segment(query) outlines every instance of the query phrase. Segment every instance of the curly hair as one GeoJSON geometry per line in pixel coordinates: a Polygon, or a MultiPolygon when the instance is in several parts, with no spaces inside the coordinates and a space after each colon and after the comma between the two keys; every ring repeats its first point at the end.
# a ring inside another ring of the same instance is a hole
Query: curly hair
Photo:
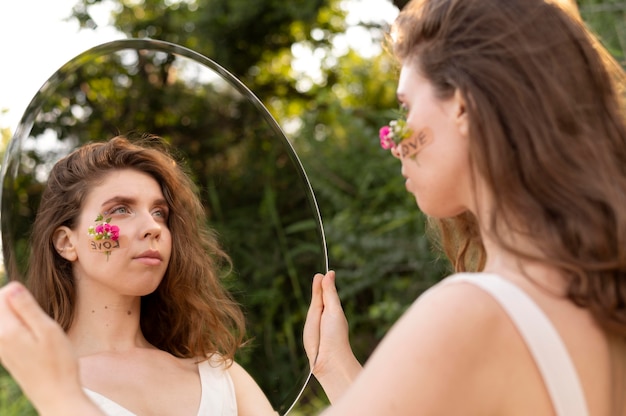
{"type": "Polygon", "coordinates": [[[43,309],[67,331],[73,321],[76,290],[70,262],[59,255],[53,246],[53,232],[60,226],[74,228],[89,190],[96,186],[108,171],[130,168],[148,174],[158,182],[171,212],[167,222],[172,236],[172,252],[169,264],[162,281],[154,292],[142,298],[140,325],[146,339],[153,345],[178,357],[191,358],[203,358],[216,352],[229,362],[241,345],[245,332],[244,317],[240,307],[221,284],[220,275],[223,266],[230,266],[230,260],[207,225],[204,209],[198,196],[197,188],[163,139],[155,136],[145,136],[133,141],[120,135],[108,141],[90,143],[80,147],[56,163],[49,176],[31,233],[31,258],[27,274],[27,284],[43,309]]]}
{"type": "MultiPolygon", "coordinates": [[[[400,63],[410,63],[433,84],[438,97],[444,99],[459,91],[467,104],[471,163],[496,197],[486,227],[504,248],[523,258],[537,260],[557,267],[568,280],[567,296],[577,305],[588,308],[599,324],[611,333],[626,336],[626,132],[624,96],[625,78],[623,69],[600,44],[573,9],[545,0],[414,0],[400,13],[390,35],[393,50],[400,63]],[[512,229],[529,237],[542,254],[538,256],[506,242],[502,232],[512,229]]],[[[457,270],[481,270],[484,265],[484,252],[476,218],[467,213],[456,218],[435,220],[439,242],[457,270]]]]}

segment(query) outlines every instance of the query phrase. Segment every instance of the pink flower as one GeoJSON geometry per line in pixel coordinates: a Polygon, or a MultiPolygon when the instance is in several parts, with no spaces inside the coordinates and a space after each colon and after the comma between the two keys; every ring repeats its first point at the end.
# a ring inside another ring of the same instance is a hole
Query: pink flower
{"type": "Polygon", "coordinates": [[[411,132],[407,125],[404,113],[398,119],[390,121],[388,125],[381,127],[379,131],[380,143],[381,147],[386,150],[395,148],[399,143],[411,136],[411,132]]]}
{"type": "MultiPolygon", "coordinates": [[[[100,213],[96,219],[96,224],[94,227],[93,225],[88,227],[88,235],[97,241],[102,240],[107,240],[118,241],[120,233],[119,227],[115,225],[111,225],[109,222],[112,218],[104,218],[100,213]]],[[[104,251],[107,257],[107,262],[111,251],[104,251]]]]}
{"type": "Polygon", "coordinates": [[[110,228],[111,235],[111,239],[114,241],[118,240],[119,236],[119,227],[115,225],[111,225],[110,228]]]}
{"type": "Polygon", "coordinates": [[[382,126],[379,131],[380,143],[381,147],[386,150],[395,147],[395,144],[390,134],[391,130],[389,126],[382,126]]]}

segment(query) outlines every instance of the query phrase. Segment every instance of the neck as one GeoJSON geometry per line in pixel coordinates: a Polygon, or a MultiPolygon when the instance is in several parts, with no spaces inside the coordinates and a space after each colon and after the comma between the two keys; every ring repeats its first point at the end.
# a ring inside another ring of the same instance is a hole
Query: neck
{"type": "Polygon", "coordinates": [[[564,296],[566,292],[566,281],[561,272],[553,266],[541,260],[541,254],[533,241],[516,236],[508,243],[521,251],[540,260],[526,259],[503,248],[502,245],[495,241],[486,233],[482,233],[482,238],[487,257],[484,269],[485,272],[498,274],[502,276],[519,282],[524,281],[533,285],[542,290],[557,296],[564,296]]]}
{"type": "Polygon", "coordinates": [[[73,321],[68,331],[68,336],[75,348],[79,357],[98,353],[123,351],[138,347],[148,347],[149,343],[145,340],[140,327],[140,314],[141,298],[137,296],[126,296],[111,292],[99,286],[97,288],[85,282],[78,285],[73,321]]]}

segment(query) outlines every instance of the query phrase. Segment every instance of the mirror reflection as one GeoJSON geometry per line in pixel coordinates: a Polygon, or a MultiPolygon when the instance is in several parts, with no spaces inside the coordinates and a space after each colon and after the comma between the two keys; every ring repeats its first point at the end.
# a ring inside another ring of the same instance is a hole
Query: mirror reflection
{"type": "Polygon", "coordinates": [[[278,412],[284,414],[291,407],[307,380],[308,365],[301,342],[301,333],[308,304],[312,271],[327,270],[327,259],[323,232],[316,203],[307,178],[297,157],[278,125],[258,99],[240,82],[214,62],[192,51],[166,42],[130,39],[112,42],[92,49],[78,56],[59,69],[40,90],[27,109],[8,148],[3,167],[1,219],[4,262],[9,278],[19,278],[25,274],[30,232],[43,188],[54,163],[77,147],[88,142],[105,140],[120,134],[151,133],[162,137],[176,149],[199,188],[209,226],[217,232],[220,243],[233,260],[234,268],[227,281],[228,288],[242,305],[246,314],[249,342],[236,356],[237,361],[254,377],[278,412]]]}

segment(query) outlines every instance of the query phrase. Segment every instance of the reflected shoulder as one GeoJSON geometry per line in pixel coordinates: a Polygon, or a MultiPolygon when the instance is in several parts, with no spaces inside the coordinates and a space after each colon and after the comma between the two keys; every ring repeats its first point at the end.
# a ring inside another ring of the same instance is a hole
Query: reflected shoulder
{"type": "Polygon", "coordinates": [[[267,397],[259,386],[249,373],[240,365],[234,361],[228,370],[234,385],[239,416],[277,416],[278,414],[273,408],[267,397]]]}

